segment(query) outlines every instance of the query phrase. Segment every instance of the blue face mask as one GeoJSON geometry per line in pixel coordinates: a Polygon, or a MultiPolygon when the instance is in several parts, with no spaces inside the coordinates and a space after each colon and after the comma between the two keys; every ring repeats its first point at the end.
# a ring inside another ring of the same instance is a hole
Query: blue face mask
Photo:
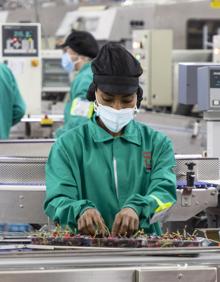
{"type": "Polygon", "coordinates": [[[75,69],[75,64],[72,60],[67,52],[62,55],[62,60],[61,64],[65,71],[69,73],[73,72],[75,69]]]}

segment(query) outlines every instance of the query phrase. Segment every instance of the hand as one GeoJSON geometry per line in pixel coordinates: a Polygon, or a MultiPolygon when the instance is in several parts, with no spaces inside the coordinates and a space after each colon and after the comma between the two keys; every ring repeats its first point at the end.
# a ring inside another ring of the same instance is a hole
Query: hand
{"type": "Polygon", "coordinates": [[[95,235],[98,231],[98,234],[102,234],[104,236],[106,232],[105,225],[104,221],[99,212],[94,208],[90,208],[86,210],[85,211],[80,217],[78,221],[78,229],[81,234],[91,235],[95,235]]]}
{"type": "Polygon", "coordinates": [[[131,208],[123,208],[116,216],[113,224],[112,231],[112,236],[123,235],[131,235],[138,229],[139,225],[139,218],[135,211],[131,208]]]}

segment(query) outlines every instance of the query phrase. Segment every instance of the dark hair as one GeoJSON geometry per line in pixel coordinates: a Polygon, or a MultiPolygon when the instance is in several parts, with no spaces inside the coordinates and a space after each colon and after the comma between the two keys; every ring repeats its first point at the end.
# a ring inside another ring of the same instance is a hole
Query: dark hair
{"type": "MultiPolygon", "coordinates": [[[[97,89],[97,85],[93,82],[94,83],[91,83],[89,88],[87,92],[87,99],[90,101],[95,101],[96,97],[95,98],[95,93],[97,89]]],[[[139,108],[141,104],[141,102],[143,99],[143,89],[139,86],[137,90],[137,108],[139,108]]]]}
{"type": "Polygon", "coordinates": [[[91,33],[84,31],[74,30],[74,28],[70,34],[69,34],[64,43],[65,44],[60,45],[61,48],[69,47],[80,55],[85,56],[86,56],[92,59],[96,57],[98,53],[99,49],[98,43],[97,42],[93,35],[91,33]]]}

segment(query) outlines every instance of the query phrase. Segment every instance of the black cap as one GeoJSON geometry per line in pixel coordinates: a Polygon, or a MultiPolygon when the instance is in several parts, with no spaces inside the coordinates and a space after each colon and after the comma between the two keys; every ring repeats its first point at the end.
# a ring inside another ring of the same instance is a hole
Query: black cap
{"type": "Polygon", "coordinates": [[[60,45],[61,48],[69,47],[80,55],[86,56],[90,58],[95,58],[97,55],[99,50],[97,41],[96,40],[91,34],[85,31],[81,31],[73,30],[68,36],[65,41],[64,44],[60,45]]]}
{"type": "Polygon", "coordinates": [[[139,78],[143,71],[140,64],[138,60],[136,60],[132,54],[128,52],[125,48],[118,44],[114,43],[108,43],[102,47],[97,56],[92,62],[92,69],[94,76],[94,82],[97,87],[104,92],[108,93],[117,94],[134,94],[138,90],[139,86],[139,78]]]}

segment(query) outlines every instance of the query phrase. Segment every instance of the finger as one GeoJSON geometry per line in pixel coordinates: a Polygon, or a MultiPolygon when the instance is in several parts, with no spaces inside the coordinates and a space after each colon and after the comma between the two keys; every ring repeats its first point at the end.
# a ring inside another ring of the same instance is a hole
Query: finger
{"type": "Polygon", "coordinates": [[[84,230],[86,226],[85,217],[83,216],[81,216],[78,222],[78,228],[79,232],[85,234],[85,230],[84,230]]]}
{"type": "Polygon", "coordinates": [[[115,220],[113,224],[112,231],[112,235],[113,237],[118,235],[119,233],[120,228],[122,220],[122,217],[120,216],[116,216],[115,220]]]}
{"type": "Polygon", "coordinates": [[[122,220],[121,227],[120,226],[119,234],[124,235],[127,233],[128,233],[129,227],[129,218],[128,216],[124,216],[122,220]]]}
{"type": "Polygon", "coordinates": [[[84,211],[79,218],[78,223],[78,229],[79,231],[85,228],[86,223],[85,222],[85,217],[90,213],[90,209],[88,209],[84,211]]]}
{"type": "Polygon", "coordinates": [[[93,235],[94,235],[96,231],[95,227],[93,223],[92,217],[88,216],[85,218],[86,226],[87,227],[85,227],[88,233],[88,234],[93,235]]]}
{"type": "Polygon", "coordinates": [[[128,235],[130,236],[134,233],[135,229],[135,219],[134,218],[130,218],[130,219],[128,227],[128,235]]]}
{"type": "Polygon", "coordinates": [[[95,214],[92,219],[93,221],[94,226],[96,227],[96,231],[98,231],[98,233],[104,235],[105,233],[105,226],[103,218],[99,215],[101,214],[95,214]]]}
{"type": "Polygon", "coordinates": [[[109,231],[108,233],[107,228],[103,220],[101,218],[100,221],[98,223],[98,228],[99,232],[102,236],[109,235],[109,231]]]}
{"type": "Polygon", "coordinates": [[[78,220],[77,229],[80,231],[82,228],[82,218],[81,216],[78,220]]]}
{"type": "Polygon", "coordinates": [[[137,231],[139,228],[139,219],[135,219],[134,222],[134,231],[137,231]]]}
{"type": "Polygon", "coordinates": [[[99,217],[102,224],[105,225],[105,222],[102,216],[100,215],[99,217]]]}

